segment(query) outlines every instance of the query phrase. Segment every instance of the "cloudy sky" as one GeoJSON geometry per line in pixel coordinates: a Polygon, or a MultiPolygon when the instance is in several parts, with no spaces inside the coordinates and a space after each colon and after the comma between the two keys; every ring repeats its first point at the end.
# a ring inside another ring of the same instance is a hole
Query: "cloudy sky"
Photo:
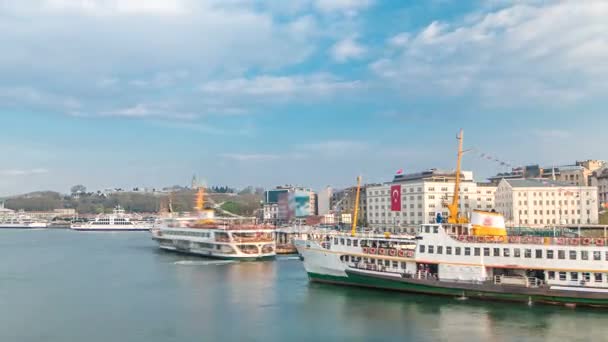
{"type": "Polygon", "coordinates": [[[29,0],[0,2],[0,195],[47,189],[67,191],[72,184],[83,183],[93,190],[113,186],[162,186],[187,183],[194,172],[210,183],[237,186],[294,183],[316,187],[349,185],[359,173],[368,181],[388,181],[397,169],[417,171],[432,167],[453,168],[456,132],[463,127],[467,147],[476,149],[464,159],[465,168],[473,170],[479,179],[505,169],[498,161],[515,165],[535,163],[560,165],[587,158],[608,159],[606,144],[608,77],[608,2],[603,0],[568,1],[450,0],[295,0],[285,1],[211,0],[29,0]],[[480,157],[481,153],[492,155],[492,161],[480,157]]]}

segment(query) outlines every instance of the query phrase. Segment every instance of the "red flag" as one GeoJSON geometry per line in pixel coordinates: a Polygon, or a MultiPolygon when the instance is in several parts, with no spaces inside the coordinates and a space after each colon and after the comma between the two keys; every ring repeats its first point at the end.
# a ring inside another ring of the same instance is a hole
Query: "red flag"
{"type": "Polygon", "coordinates": [[[395,185],[391,186],[391,211],[401,211],[401,186],[399,185],[395,185]]]}
{"type": "Polygon", "coordinates": [[[403,169],[400,169],[396,171],[396,174],[399,175],[403,174],[403,169]]]}

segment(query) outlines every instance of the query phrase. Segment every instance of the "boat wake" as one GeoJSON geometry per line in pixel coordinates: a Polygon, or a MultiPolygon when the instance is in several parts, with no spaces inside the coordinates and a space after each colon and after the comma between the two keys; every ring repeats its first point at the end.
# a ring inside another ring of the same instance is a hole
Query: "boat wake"
{"type": "Polygon", "coordinates": [[[219,260],[201,261],[185,260],[182,260],[174,262],[175,265],[194,266],[212,266],[223,265],[227,264],[234,263],[234,261],[228,260],[219,260]]]}

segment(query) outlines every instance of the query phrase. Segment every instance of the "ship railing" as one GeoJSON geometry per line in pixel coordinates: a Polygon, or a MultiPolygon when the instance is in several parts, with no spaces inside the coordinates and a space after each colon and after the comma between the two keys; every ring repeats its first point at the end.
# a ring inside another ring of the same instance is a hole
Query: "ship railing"
{"type": "Polygon", "coordinates": [[[356,262],[358,263],[353,263],[349,265],[351,267],[357,269],[379,272],[397,274],[402,274],[405,272],[401,269],[389,266],[379,265],[372,263],[360,262],[356,262]]]}
{"type": "Polygon", "coordinates": [[[543,285],[543,281],[540,279],[535,277],[513,276],[496,275],[494,278],[494,285],[503,285],[522,286],[531,288],[535,288],[539,287],[543,285]]]}
{"type": "Polygon", "coordinates": [[[503,244],[519,244],[542,245],[571,246],[579,246],[604,247],[608,246],[608,239],[600,238],[576,238],[554,237],[526,236],[488,236],[466,235],[452,235],[448,235],[454,240],[464,243],[480,243],[503,244]]]}

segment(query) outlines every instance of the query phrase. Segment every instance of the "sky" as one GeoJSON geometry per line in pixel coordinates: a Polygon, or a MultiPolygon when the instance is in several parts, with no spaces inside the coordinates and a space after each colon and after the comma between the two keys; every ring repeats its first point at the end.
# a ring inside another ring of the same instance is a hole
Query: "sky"
{"type": "Polygon", "coordinates": [[[292,0],[288,1],[216,0],[30,0],[0,2],[0,196],[40,190],[68,191],[73,184],[84,184],[91,190],[113,187],[160,187],[188,183],[195,173],[209,185],[264,186],[295,184],[316,188],[349,186],[361,174],[366,182],[389,181],[399,168],[411,173],[431,168],[454,169],[457,134],[463,128],[465,148],[473,150],[464,156],[463,168],[474,171],[477,180],[507,169],[507,165],[562,165],[585,159],[608,159],[606,144],[608,77],[608,1],[599,0],[572,1],[504,0],[292,0]]]}

